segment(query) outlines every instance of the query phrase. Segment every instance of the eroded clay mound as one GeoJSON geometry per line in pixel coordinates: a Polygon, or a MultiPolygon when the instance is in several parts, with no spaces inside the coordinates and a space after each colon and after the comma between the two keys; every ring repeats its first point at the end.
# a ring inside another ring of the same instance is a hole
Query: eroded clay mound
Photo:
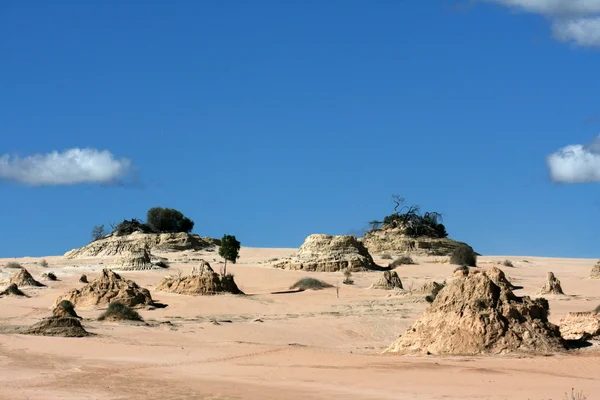
{"type": "Polygon", "coordinates": [[[450,256],[456,248],[465,244],[448,238],[410,237],[404,234],[403,228],[383,226],[380,230],[367,233],[360,239],[372,254],[386,252],[400,254],[423,255],[434,256],[450,256]]]}
{"type": "Polygon", "coordinates": [[[137,307],[150,306],[154,305],[150,292],[146,289],[139,286],[133,281],[125,279],[116,273],[108,269],[103,269],[99,277],[89,283],[80,289],[74,289],[58,298],[56,304],[63,300],[68,300],[74,305],[79,308],[90,308],[96,306],[105,306],[112,301],[116,301],[131,307],[137,307]]]}
{"type": "Polygon", "coordinates": [[[600,279],[600,260],[592,269],[590,276],[591,279],[600,279]]]}
{"type": "Polygon", "coordinates": [[[370,288],[374,289],[393,290],[399,290],[403,289],[402,283],[396,271],[385,271],[377,282],[373,284],[370,288]]]}
{"type": "Polygon", "coordinates": [[[77,315],[77,314],[72,303],[66,300],[62,300],[54,307],[53,312],[53,317],[66,318],[75,318],[80,319],[81,317],[77,315]]]}
{"type": "Polygon", "coordinates": [[[515,287],[506,277],[504,272],[500,268],[493,266],[486,271],[486,273],[491,280],[498,286],[503,286],[511,290],[515,290],[515,287]]]}
{"type": "Polygon", "coordinates": [[[26,297],[25,293],[22,292],[14,282],[7,287],[4,291],[0,292],[0,295],[13,296],[21,296],[26,297]]]}
{"type": "Polygon", "coordinates": [[[44,287],[45,285],[35,280],[29,272],[24,268],[20,268],[18,272],[10,279],[10,284],[14,284],[20,287],[30,286],[35,287],[44,287]]]}
{"type": "Polygon", "coordinates": [[[157,268],[161,268],[153,264],[151,260],[151,256],[150,252],[146,249],[140,249],[126,252],[119,257],[111,267],[111,269],[115,270],[124,271],[132,271],[149,270],[157,268]]]}
{"type": "Polygon", "coordinates": [[[600,315],[593,311],[589,312],[570,312],[560,321],[560,330],[563,338],[569,340],[588,340],[600,336],[600,315]]]}
{"type": "Polygon", "coordinates": [[[508,287],[496,285],[487,273],[472,272],[467,275],[454,277],[439,293],[431,305],[415,323],[395,342],[386,351],[387,353],[410,354],[461,355],[494,354],[521,352],[548,353],[564,349],[564,342],[560,336],[558,327],[548,322],[548,302],[544,299],[533,300],[528,297],[516,297],[508,287]]]}
{"type": "Polygon", "coordinates": [[[142,249],[165,251],[201,250],[214,247],[218,244],[218,240],[202,237],[198,235],[185,233],[174,233],[156,234],[135,232],[129,235],[119,236],[113,233],[104,238],[94,241],[83,247],[69,251],[64,256],[69,259],[102,256],[117,256],[142,249]]]}
{"type": "Polygon", "coordinates": [[[33,335],[35,335],[69,337],[84,337],[90,335],[83,327],[79,319],[68,317],[61,317],[51,316],[53,317],[46,318],[26,329],[23,333],[33,335]]]}
{"type": "Polygon", "coordinates": [[[538,290],[537,294],[540,295],[553,294],[560,295],[564,294],[561,285],[560,281],[556,278],[552,272],[547,272],[547,278],[546,282],[544,286],[538,290]]]}
{"type": "Polygon", "coordinates": [[[221,293],[243,294],[236,284],[232,275],[222,275],[215,273],[206,261],[201,260],[199,267],[194,267],[190,276],[171,276],[165,278],[157,285],[156,290],[187,295],[213,295],[221,293]]]}
{"type": "Polygon", "coordinates": [[[340,236],[335,236],[320,234],[314,234],[307,237],[305,241],[293,257],[274,263],[274,267],[287,269],[326,272],[333,272],[343,270],[347,268],[353,271],[360,271],[373,268],[375,265],[369,252],[360,241],[353,236],[348,235],[340,236]]]}

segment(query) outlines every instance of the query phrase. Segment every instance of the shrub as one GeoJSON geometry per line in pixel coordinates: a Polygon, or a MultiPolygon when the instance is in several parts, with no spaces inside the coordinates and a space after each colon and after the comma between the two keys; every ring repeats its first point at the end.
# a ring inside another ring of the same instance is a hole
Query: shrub
{"type": "Polygon", "coordinates": [[[135,232],[148,233],[158,233],[154,229],[147,224],[143,223],[135,218],[131,220],[124,220],[115,227],[113,225],[113,232],[116,236],[120,236],[129,235],[135,232]]]}
{"type": "Polygon", "coordinates": [[[514,267],[514,264],[509,260],[504,260],[502,263],[503,266],[508,267],[514,267]]]}
{"type": "Polygon", "coordinates": [[[67,314],[75,316],[76,314],[74,306],[69,300],[62,300],[57,306],[57,308],[62,308],[67,314]]]}
{"type": "Polygon", "coordinates": [[[565,400],[586,400],[587,398],[587,396],[581,391],[576,392],[574,388],[572,388],[571,393],[565,393],[565,400]]]}
{"type": "Polygon", "coordinates": [[[345,278],[342,284],[351,285],[355,282],[350,278],[352,277],[352,273],[350,269],[346,268],[343,272],[345,278]]]}
{"type": "Polygon", "coordinates": [[[298,281],[289,288],[293,289],[308,290],[308,289],[317,290],[333,287],[333,285],[317,279],[306,277],[308,278],[303,278],[298,281]]]}
{"type": "Polygon", "coordinates": [[[95,226],[94,226],[91,233],[92,241],[96,241],[103,238],[106,234],[105,230],[104,225],[97,225],[95,226]]]}
{"type": "Polygon", "coordinates": [[[56,275],[52,272],[48,272],[50,273],[46,273],[42,274],[42,277],[46,278],[48,280],[52,281],[56,281],[57,279],[56,275]]]}
{"type": "Polygon", "coordinates": [[[394,268],[395,268],[401,265],[408,265],[415,264],[413,260],[410,256],[400,256],[391,263],[390,262],[389,267],[394,268]]]}
{"type": "Polygon", "coordinates": [[[168,262],[164,261],[161,260],[161,261],[156,262],[156,266],[167,269],[171,267],[170,266],[168,262]]]}
{"type": "Polygon", "coordinates": [[[101,321],[106,320],[123,320],[142,321],[141,317],[136,311],[121,303],[117,302],[113,302],[108,304],[108,309],[97,319],[101,321]]]}
{"type": "Polygon", "coordinates": [[[381,255],[381,258],[383,259],[390,260],[394,258],[390,255],[391,254],[386,253],[385,253],[381,255]]]}
{"type": "Polygon", "coordinates": [[[46,268],[49,266],[48,262],[44,259],[42,259],[39,263],[40,266],[46,268]]]}
{"type": "Polygon", "coordinates": [[[168,208],[155,207],[148,210],[146,224],[158,232],[163,233],[173,233],[184,232],[188,233],[191,232],[194,226],[194,222],[190,219],[186,217],[179,211],[174,209],[168,208]]]}
{"type": "Polygon", "coordinates": [[[18,269],[23,268],[21,264],[17,262],[9,262],[6,266],[6,268],[14,269],[18,269]]]}
{"type": "Polygon", "coordinates": [[[464,244],[457,247],[453,252],[450,259],[450,263],[458,265],[463,265],[475,267],[476,263],[477,256],[473,249],[469,245],[464,244]]]}

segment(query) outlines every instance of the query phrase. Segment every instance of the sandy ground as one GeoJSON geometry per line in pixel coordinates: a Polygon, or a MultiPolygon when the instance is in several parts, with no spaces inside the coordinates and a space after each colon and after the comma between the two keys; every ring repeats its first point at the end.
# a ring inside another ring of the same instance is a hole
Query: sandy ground
{"type": "MultiPolygon", "coordinates": [[[[355,285],[342,285],[342,273],[313,273],[272,269],[265,261],[290,255],[296,249],[269,249],[243,248],[239,262],[228,267],[247,296],[192,297],[153,291],[156,284],[172,271],[122,272],[123,276],[151,290],[153,298],[169,306],[161,309],[139,311],[148,324],[99,322],[95,320],[102,310],[77,310],[86,329],[96,335],[85,338],[52,338],[7,333],[15,326],[28,326],[49,315],[56,298],[68,289],[84,286],[77,281],[82,273],[92,280],[111,259],[66,260],[62,257],[46,257],[49,268],[39,266],[40,259],[29,258],[0,260],[0,289],[15,271],[4,267],[10,261],[18,261],[38,279],[43,272],[53,271],[60,281],[46,283],[48,288],[24,288],[30,298],[0,297],[0,399],[281,399],[563,399],[572,388],[583,391],[589,400],[600,398],[600,345],[549,357],[412,357],[381,355],[382,351],[417,318],[427,305],[386,291],[367,289],[382,272],[354,273],[355,285]],[[285,294],[270,294],[284,290],[303,276],[314,276],[339,286],[339,298],[334,289],[285,294]]],[[[588,311],[600,304],[600,280],[586,279],[596,260],[524,257],[479,257],[479,265],[484,268],[504,259],[513,260],[514,268],[502,267],[510,281],[524,288],[515,293],[532,295],[543,285],[547,271],[553,271],[560,280],[567,296],[550,296],[551,321],[557,324],[568,311],[588,311]]],[[[396,268],[405,287],[415,287],[429,280],[443,281],[451,276],[454,266],[434,262],[434,258],[417,258],[418,264],[396,268]]],[[[195,263],[188,258],[204,258],[218,271],[221,265],[215,252],[159,254],[172,260],[172,270],[181,269],[186,275],[195,263]]],[[[380,265],[387,265],[388,261],[375,258],[380,265]]]]}

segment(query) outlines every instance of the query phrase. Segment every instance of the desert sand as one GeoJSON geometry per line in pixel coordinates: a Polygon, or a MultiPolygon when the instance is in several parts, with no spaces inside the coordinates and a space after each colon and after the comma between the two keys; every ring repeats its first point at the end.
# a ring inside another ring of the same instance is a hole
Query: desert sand
{"type": "MultiPolygon", "coordinates": [[[[343,285],[343,272],[308,272],[274,268],[266,261],[291,256],[296,249],[242,248],[239,262],[227,266],[245,297],[227,294],[211,296],[188,296],[154,290],[161,279],[180,270],[186,276],[198,262],[184,259],[206,259],[217,272],[222,265],[215,251],[188,251],[156,254],[170,260],[170,270],[125,271],[118,274],[150,290],[153,299],[169,306],[162,308],[137,310],[146,322],[97,322],[105,307],[76,310],[90,336],[78,338],[35,336],[13,333],[15,327],[28,327],[50,315],[57,298],[72,289],[85,286],[78,280],[83,273],[92,281],[113,258],[67,259],[61,256],[46,257],[48,268],[38,265],[42,258],[0,259],[0,288],[5,288],[16,271],[3,267],[10,261],[20,262],[38,281],[43,272],[54,271],[58,281],[44,281],[45,287],[21,287],[29,297],[7,296],[0,298],[0,399],[305,399],[563,399],[572,388],[584,392],[589,400],[600,398],[600,345],[596,341],[589,347],[548,356],[511,355],[495,356],[405,356],[382,354],[419,316],[430,304],[389,291],[368,288],[381,278],[382,271],[354,272],[354,285],[343,285]],[[279,294],[300,278],[308,276],[319,278],[340,288],[279,294]]],[[[568,312],[589,311],[600,305],[600,280],[588,279],[597,260],[479,256],[479,267],[500,266],[512,284],[519,287],[514,294],[534,296],[545,283],[549,270],[559,279],[565,295],[545,295],[550,305],[550,322],[557,324],[568,312]],[[514,268],[498,265],[504,259],[512,260],[514,268]]],[[[456,266],[438,262],[445,257],[414,257],[417,265],[401,265],[395,269],[406,290],[432,280],[440,282],[451,278],[456,266]]],[[[374,256],[377,265],[386,265],[390,262],[374,256]]]]}

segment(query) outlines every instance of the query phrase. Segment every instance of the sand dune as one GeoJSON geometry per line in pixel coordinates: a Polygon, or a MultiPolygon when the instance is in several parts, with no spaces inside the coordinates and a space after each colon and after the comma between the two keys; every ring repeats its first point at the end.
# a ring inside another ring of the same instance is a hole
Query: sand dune
{"type": "MultiPolygon", "coordinates": [[[[45,257],[50,266],[46,269],[38,264],[41,259],[31,258],[0,260],[0,267],[11,261],[18,261],[38,280],[43,272],[53,271],[59,280],[46,283],[47,287],[26,287],[21,289],[30,297],[7,296],[0,298],[0,393],[0,399],[185,399],[424,399],[561,399],[573,387],[586,393],[590,400],[600,397],[600,354],[598,345],[548,357],[512,356],[450,357],[426,357],[381,355],[384,350],[417,319],[429,303],[369,287],[380,279],[381,271],[353,273],[354,286],[343,285],[343,273],[293,271],[273,268],[266,261],[291,256],[296,249],[271,249],[243,248],[237,264],[227,266],[245,295],[190,296],[154,291],[162,278],[179,270],[185,275],[190,273],[198,258],[206,259],[217,272],[221,268],[216,252],[194,251],[156,254],[171,261],[171,270],[126,271],[119,274],[150,290],[152,298],[169,307],[138,310],[147,324],[95,321],[104,309],[77,309],[84,327],[93,336],[82,338],[30,336],[14,333],[14,328],[30,326],[49,314],[56,299],[68,290],[85,286],[77,280],[84,273],[93,281],[114,258],[66,259],[62,257],[45,257]],[[339,298],[335,288],[284,294],[271,293],[286,290],[298,279],[305,276],[316,277],[339,287],[339,298]]],[[[524,288],[515,290],[516,295],[534,295],[546,281],[547,272],[552,271],[559,279],[566,295],[546,296],[550,304],[550,322],[558,325],[567,312],[592,310],[600,304],[600,280],[589,279],[590,272],[597,260],[499,256],[478,258],[483,269],[509,258],[515,267],[501,267],[512,284],[524,288]]],[[[414,257],[418,264],[400,266],[396,270],[406,290],[432,280],[440,282],[451,277],[455,266],[437,262],[441,257],[414,257]]],[[[4,289],[15,270],[1,267],[0,289],[4,289]]],[[[383,266],[390,262],[375,257],[375,262],[383,266]]]]}

